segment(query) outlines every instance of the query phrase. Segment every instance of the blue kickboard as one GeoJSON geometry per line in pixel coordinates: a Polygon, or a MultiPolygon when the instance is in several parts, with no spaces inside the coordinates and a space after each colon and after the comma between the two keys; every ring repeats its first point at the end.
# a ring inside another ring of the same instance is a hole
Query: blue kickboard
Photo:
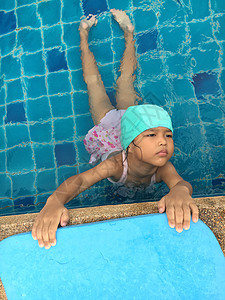
{"type": "Polygon", "coordinates": [[[218,242],[211,230],[200,220],[196,223],[191,222],[190,230],[179,233],[169,227],[167,218],[165,214],[154,214],[81,225],[70,226],[58,229],[57,234],[57,245],[48,250],[38,247],[38,243],[32,239],[31,233],[18,234],[7,238],[0,242],[0,275],[7,294],[8,300],[26,299],[33,300],[48,300],[99,299],[133,299],[192,300],[205,299],[225,300],[225,258],[218,242]]]}

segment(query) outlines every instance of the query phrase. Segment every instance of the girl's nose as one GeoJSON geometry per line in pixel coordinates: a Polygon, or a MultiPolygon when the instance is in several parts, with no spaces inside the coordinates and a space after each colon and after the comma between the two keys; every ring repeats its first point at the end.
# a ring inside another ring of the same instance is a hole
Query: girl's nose
{"type": "Polygon", "coordinates": [[[160,137],[159,141],[159,145],[166,145],[167,143],[165,137],[160,137]]]}

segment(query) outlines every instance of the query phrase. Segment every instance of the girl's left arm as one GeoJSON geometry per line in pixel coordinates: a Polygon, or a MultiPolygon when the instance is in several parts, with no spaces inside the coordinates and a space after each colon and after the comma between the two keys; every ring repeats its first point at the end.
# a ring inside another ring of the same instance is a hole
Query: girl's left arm
{"type": "Polygon", "coordinates": [[[191,214],[192,212],[192,221],[197,223],[199,216],[199,211],[192,197],[192,188],[191,184],[184,180],[182,178],[177,172],[171,162],[167,162],[165,166],[162,167],[157,170],[156,178],[157,182],[164,181],[171,191],[161,199],[158,203],[158,207],[160,214],[166,210],[169,226],[172,228],[176,228],[177,232],[182,232],[183,229],[188,230],[190,226],[190,222],[191,214]]]}

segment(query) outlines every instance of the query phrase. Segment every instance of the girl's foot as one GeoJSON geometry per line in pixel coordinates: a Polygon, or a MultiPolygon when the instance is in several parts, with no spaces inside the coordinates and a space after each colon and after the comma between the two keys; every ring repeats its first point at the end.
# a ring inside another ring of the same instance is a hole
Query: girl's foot
{"type": "Polygon", "coordinates": [[[95,15],[89,14],[90,15],[86,18],[82,20],[81,20],[79,28],[80,31],[86,31],[88,32],[92,26],[97,24],[97,20],[95,15]]]}
{"type": "Polygon", "coordinates": [[[134,31],[134,27],[131,22],[129,18],[124,11],[115,9],[111,9],[110,11],[114,17],[115,19],[119,24],[122,30],[125,32],[125,31],[132,32],[134,31]]]}

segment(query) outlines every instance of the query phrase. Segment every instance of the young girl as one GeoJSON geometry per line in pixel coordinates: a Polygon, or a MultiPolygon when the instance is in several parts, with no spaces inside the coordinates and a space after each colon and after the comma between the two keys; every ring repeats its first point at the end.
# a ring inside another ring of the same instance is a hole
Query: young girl
{"type": "Polygon", "coordinates": [[[87,151],[91,154],[90,163],[101,162],[90,170],[73,176],[64,181],[48,199],[44,207],[38,216],[33,226],[32,233],[33,238],[38,241],[40,247],[48,249],[56,244],[56,233],[59,223],[63,226],[67,225],[69,218],[68,210],[63,206],[79,194],[99,181],[106,178],[113,182],[148,186],[156,182],[164,181],[170,189],[169,193],[158,202],[158,207],[160,214],[166,210],[169,226],[180,232],[184,229],[189,229],[191,211],[193,221],[197,223],[199,214],[198,209],[192,198],[192,186],[180,177],[173,166],[169,161],[173,153],[174,149],[172,134],[173,130],[171,120],[167,112],[163,109],[155,105],[136,105],[137,96],[133,87],[134,78],[133,74],[136,68],[136,62],[133,34],[134,28],[125,12],[113,9],[111,12],[123,31],[125,40],[125,49],[121,66],[121,74],[117,81],[117,91],[116,95],[117,109],[113,107],[107,95],[93,55],[88,46],[88,34],[91,27],[97,22],[94,16],[82,20],[80,26],[80,45],[84,80],[87,84],[90,108],[95,126],[87,134],[84,141],[87,151]]]}

